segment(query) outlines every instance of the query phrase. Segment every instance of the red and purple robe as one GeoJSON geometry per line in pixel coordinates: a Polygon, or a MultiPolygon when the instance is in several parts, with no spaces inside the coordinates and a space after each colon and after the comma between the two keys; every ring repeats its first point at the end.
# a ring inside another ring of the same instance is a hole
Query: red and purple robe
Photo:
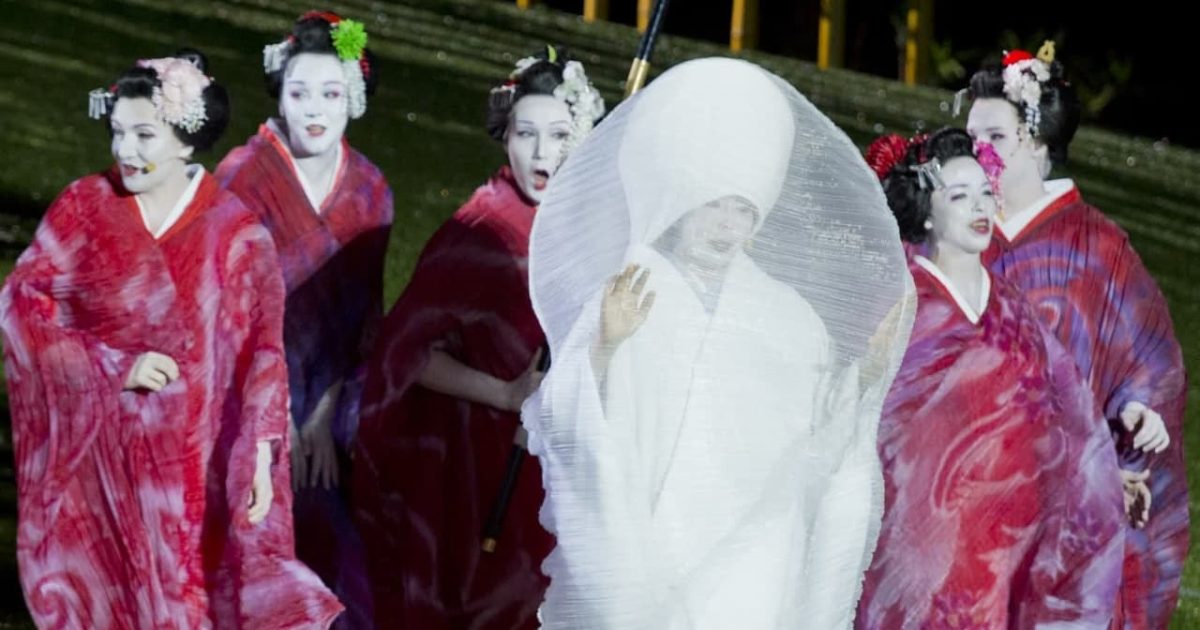
{"type": "Polygon", "coordinates": [[[281,628],[327,626],[342,609],[335,598],[294,556],[286,422],[286,382],[281,329],[284,293],[270,236],[249,211],[205,173],[179,219],[157,238],[147,230],[134,196],[124,192],[114,171],[74,181],[51,206],[0,295],[19,491],[18,559],[27,606],[39,627],[102,628],[281,628]],[[258,441],[274,444],[274,501],[266,521],[251,526],[247,514],[258,441]],[[149,351],[167,354],[179,365],[180,377],[158,392],[122,389],[137,357],[149,351]]]}
{"type": "Polygon", "coordinates": [[[481,535],[503,479],[520,415],[436,393],[416,383],[436,347],[464,364],[503,380],[513,380],[525,371],[545,340],[528,297],[526,257],[535,208],[522,198],[505,166],[436,232],[419,257],[412,280],[385,320],[378,348],[368,367],[354,475],[355,508],[368,551],[378,627],[432,630],[456,628],[511,630],[537,627],[536,613],[548,582],[539,569],[554,542],[537,520],[543,497],[540,469],[534,457],[525,458],[494,553],[481,552],[481,535]]]}
{"type": "Polygon", "coordinates": [[[878,447],[885,478],[885,510],[880,537],[859,605],[856,627],[882,630],[1028,628],[1056,622],[1074,627],[1105,627],[1120,583],[1123,546],[1123,505],[1117,461],[1108,431],[1071,358],[1043,326],[1017,289],[1001,278],[992,280],[984,308],[971,310],[927,261],[910,263],[918,298],[916,321],[902,365],[886,399],[878,435],[878,447]]]}
{"type": "Polygon", "coordinates": [[[370,627],[370,600],[361,542],[353,524],[348,503],[349,453],[356,430],[364,360],[382,318],[383,266],[393,214],[392,194],[381,172],[343,139],[340,151],[341,159],[330,191],[318,208],[313,208],[288,149],[272,128],[262,124],[257,134],[228,154],[216,171],[216,178],[258,216],[274,238],[287,291],[283,333],[287,359],[292,419],[302,428],[328,387],[343,382],[332,425],[341,470],[342,488],[307,487],[296,493],[294,506],[298,557],[317,572],[348,607],[343,621],[352,627],[370,627]]]}
{"type": "Polygon", "coordinates": [[[1190,543],[1186,468],[1183,450],[1183,425],[1186,390],[1185,367],[1164,297],[1130,244],[1127,236],[1116,224],[1082,200],[1078,190],[1067,182],[1046,182],[1051,192],[1039,207],[1021,213],[1001,226],[984,256],[986,264],[1018,287],[1076,362],[1106,418],[1118,427],[1120,410],[1131,401],[1141,402],[1161,415],[1171,436],[1170,448],[1160,454],[1145,455],[1132,451],[1130,439],[1120,440],[1122,465],[1129,469],[1151,468],[1151,511],[1144,529],[1127,528],[1124,580],[1115,626],[1130,628],[1165,628],[1176,607],[1181,574],[1190,543]]]}

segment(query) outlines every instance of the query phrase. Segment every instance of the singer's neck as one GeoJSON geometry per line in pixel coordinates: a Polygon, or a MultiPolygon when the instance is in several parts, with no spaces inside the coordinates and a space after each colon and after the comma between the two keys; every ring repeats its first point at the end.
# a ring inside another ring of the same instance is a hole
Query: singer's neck
{"type": "Polygon", "coordinates": [[[949,247],[939,247],[935,245],[932,261],[945,276],[959,293],[966,297],[970,304],[978,304],[982,302],[983,283],[986,272],[982,264],[980,253],[964,251],[960,249],[949,247]]]}
{"type": "Polygon", "coordinates": [[[188,166],[176,170],[159,185],[149,190],[137,194],[138,200],[145,211],[150,224],[157,226],[163,222],[179,200],[190,182],[188,166]]]}
{"type": "Polygon", "coordinates": [[[298,158],[293,151],[293,158],[298,169],[302,172],[309,183],[320,193],[322,198],[327,195],[331,187],[337,170],[339,153],[337,143],[323,153],[298,158]]]}

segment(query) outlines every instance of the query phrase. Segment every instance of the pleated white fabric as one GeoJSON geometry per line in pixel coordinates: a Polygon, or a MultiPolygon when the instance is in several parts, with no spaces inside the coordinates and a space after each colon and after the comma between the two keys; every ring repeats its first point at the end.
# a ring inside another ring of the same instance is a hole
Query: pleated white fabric
{"type": "Polygon", "coordinates": [[[529,260],[532,300],[551,347],[553,366],[523,415],[531,452],[541,459],[547,495],[541,518],[559,543],[543,567],[552,579],[541,614],[544,627],[570,629],[836,628],[849,626],[881,517],[881,480],[874,442],[880,406],[904,351],[913,311],[912,289],[895,223],[875,177],[848,138],[790,85],[751,63],[713,57],[677,65],[616,109],[574,153],[553,180],[534,223],[529,260]],[[644,323],[627,339],[601,353],[601,304],[611,279],[632,262],[647,269],[655,300],[644,323]]]}

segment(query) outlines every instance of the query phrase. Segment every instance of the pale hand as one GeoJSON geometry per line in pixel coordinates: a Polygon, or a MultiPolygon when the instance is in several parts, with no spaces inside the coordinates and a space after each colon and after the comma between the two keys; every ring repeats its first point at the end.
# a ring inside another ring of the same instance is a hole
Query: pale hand
{"type": "Polygon", "coordinates": [[[545,373],[537,369],[544,350],[539,349],[524,372],[513,381],[509,381],[505,389],[506,395],[505,405],[500,408],[512,412],[519,412],[525,400],[537,390],[544,378],[545,373]]]}
{"type": "Polygon", "coordinates": [[[180,377],[179,367],[171,357],[157,352],[146,352],[137,358],[124,385],[125,390],[144,389],[157,392],[180,377]]]}
{"type": "Polygon", "coordinates": [[[1140,402],[1130,401],[1120,411],[1120,419],[1125,429],[1134,434],[1133,448],[1147,452],[1160,453],[1170,445],[1170,438],[1161,415],[1140,402]]]}
{"type": "Polygon", "coordinates": [[[603,297],[601,308],[601,346],[610,352],[636,332],[645,321],[654,302],[656,292],[650,291],[643,294],[650,272],[646,270],[639,274],[642,268],[635,264],[630,264],[612,280],[603,297]]]}
{"type": "Polygon", "coordinates": [[[878,326],[868,341],[868,345],[861,373],[864,386],[872,385],[882,378],[887,368],[891,353],[892,342],[899,331],[902,315],[915,309],[916,298],[914,294],[906,294],[904,298],[893,306],[878,326]]]}
{"type": "Polygon", "coordinates": [[[296,427],[294,420],[289,412],[288,420],[289,440],[291,447],[289,454],[291,466],[291,480],[293,492],[297,492],[301,487],[301,481],[307,479],[308,471],[306,446],[296,427]]]}
{"type": "Polygon", "coordinates": [[[1124,498],[1125,512],[1131,524],[1136,528],[1143,528],[1148,520],[1152,496],[1147,484],[1151,471],[1148,469],[1142,472],[1120,470],[1124,498]]]}
{"type": "Polygon", "coordinates": [[[273,488],[271,474],[272,455],[271,446],[268,441],[262,441],[257,444],[256,462],[249,502],[248,518],[251,524],[257,524],[263,521],[269,513],[273,500],[273,488]]]}
{"type": "Polygon", "coordinates": [[[304,446],[302,457],[312,457],[307,467],[308,479],[303,479],[298,473],[293,479],[293,485],[302,488],[319,486],[329,490],[337,487],[339,483],[339,476],[336,447],[333,437],[331,422],[335,409],[335,405],[322,400],[312,414],[304,427],[300,429],[300,439],[304,446]]]}

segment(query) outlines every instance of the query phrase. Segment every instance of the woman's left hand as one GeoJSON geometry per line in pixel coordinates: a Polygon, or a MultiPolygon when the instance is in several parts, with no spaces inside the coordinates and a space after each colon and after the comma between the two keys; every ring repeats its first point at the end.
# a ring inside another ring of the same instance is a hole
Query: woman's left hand
{"type": "Polygon", "coordinates": [[[256,462],[249,502],[249,520],[251,524],[257,524],[263,521],[269,513],[273,500],[273,489],[271,473],[272,455],[271,445],[269,441],[260,441],[257,445],[256,462]]]}
{"type": "Polygon", "coordinates": [[[1131,525],[1136,529],[1143,528],[1148,521],[1152,496],[1147,483],[1151,474],[1149,469],[1141,472],[1122,470],[1120,472],[1122,483],[1126,515],[1131,525]]]}
{"type": "Polygon", "coordinates": [[[336,447],[332,432],[331,419],[335,407],[331,404],[326,407],[319,406],[307,423],[299,432],[305,446],[305,454],[312,457],[308,467],[308,478],[299,480],[299,488],[315,488],[320,487],[328,490],[337,488],[339,483],[339,474],[336,447]]]}

